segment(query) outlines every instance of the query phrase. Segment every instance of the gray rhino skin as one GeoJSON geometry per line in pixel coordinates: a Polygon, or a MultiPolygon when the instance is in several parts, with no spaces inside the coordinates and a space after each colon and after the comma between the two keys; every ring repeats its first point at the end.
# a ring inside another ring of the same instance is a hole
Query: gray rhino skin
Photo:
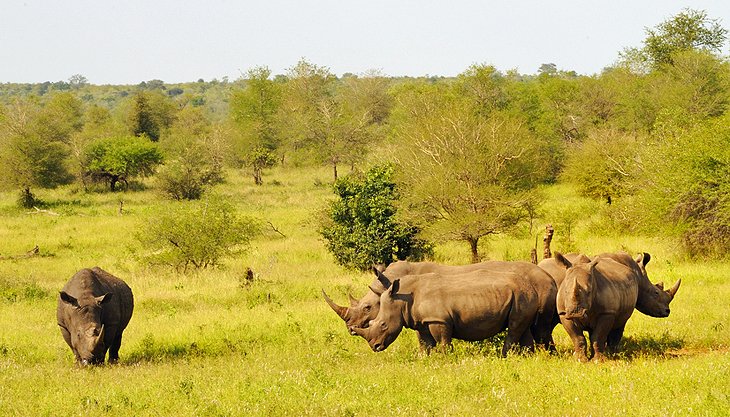
{"type": "Polygon", "coordinates": [[[583,332],[588,331],[594,353],[593,360],[599,362],[605,360],[604,352],[607,344],[612,347],[617,346],[622,336],[624,328],[634,309],[638,295],[638,283],[634,272],[628,267],[612,259],[599,257],[588,263],[573,264],[559,253],[555,253],[555,260],[566,267],[565,277],[558,290],[557,305],[560,321],[574,343],[574,356],[581,362],[588,362],[586,339],[583,332]]]}
{"type": "Polygon", "coordinates": [[[410,275],[392,280],[375,269],[382,286],[388,288],[381,293],[379,313],[367,328],[353,328],[354,332],[366,339],[374,352],[383,351],[394,341],[404,327],[417,331],[421,348],[427,351],[437,345],[444,347],[450,346],[453,338],[470,341],[484,340],[506,329],[507,333],[501,355],[506,355],[512,345],[517,342],[531,349],[533,342],[530,327],[538,312],[538,294],[526,280],[514,273],[483,270],[451,275],[447,279],[441,274],[410,275]]]}
{"type": "Polygon", "coordinates": [[[556,312],[556,304],[557,286],[551,276],[533,264],[528,262],[489,261],[480,263],[456,266],[439,264],[432,262],[418,262],[398,261],[389,265],[382,273],[382,278],[377,278],[369,285],[370,290],[359,301],[350,295],[350,307],[342,307],[333,302],[323,290],[323,296],[332,309],[343,319],[351,334],[356,334],[354,328],[367,328],[371,320],[375,319],[380,309],[380,296],[391,284],[390,280],[406,276],[415,276],[430,273],[435,273],[444,276],[449,276],[481,270],[487,270],[497,272],[510,272],[521,276],[528,280],[538,295],[538,314],[531,326],[531,331],[536,342],[550,352],[555,350],[552,332],[559,321],[556,312]],[[381,279],[389,280],[385,284],[381,283],[381,279]]]}
{"type": "MultiPolygon", "coordinates": [[[[610,258],[630,268],[636,275],[639,291],[636,308],[639,312],[652,317],[667,317],[670,313],[669,305],[676,294],[681,283],[681,278],[669,290],[664,290],[663,281],[653,285],[649,279],[645,268],[652,257],[647,253],[641,253],[634,259],[628,254],[623,252],[603,253],[593,258],[610,258]]],[[[565,276],[566,269],[554,258],[549,258],[541,261],[538,266],[550,274],[559,287],[565,276]]],[[[583,254],[566,254],[564,255],[572,264],[581,263],[589,263],[592,259],[583,254]]]]}
{"type": "Polygon", "coordinates": [[[97,267],[90,269],[83,269],[77,272],[62,289],[59,294],[57,310],[57,321],[64,339],[74,353],[77,363],[82,365],[103,363],[108,349],[110,363],[118,361],[123,332],[131,318],[134,304],[132,291],[126,283],[97,267]]]}

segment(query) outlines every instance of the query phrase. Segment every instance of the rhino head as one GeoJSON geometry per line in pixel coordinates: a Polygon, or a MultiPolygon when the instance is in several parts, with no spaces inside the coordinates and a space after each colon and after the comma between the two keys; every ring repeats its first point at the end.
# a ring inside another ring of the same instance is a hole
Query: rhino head
{"type": "Polygon", "coordinates": [[[344,307],[337,304],[322,290],[323,297],[327,303],[338,315],[345,323],[351,335],[356,335],[354,328],[368,328],[369,322],[377,317],[380,307],[380,294],[388,288],[391,284],[390,280],[384,277],[381,267],[374,266],[373,271],[377,278],[369,287],[368,293],[359,300],[348,294],[350,301],[350,307],[344,307]],[[383,281],[381,281],[379,276],[383,276],[383,281]]]}
{"type": "Polygon", "coordinates": [[[669,289],[665,291],[663,281],[653,285],[648,278],[645,267],[652,257],[647,253],[642,253],[637,256],[635,260],[638,265],[642,275],[643,285],[639,285],[639,296],[637,300],[636,309],[642,313],[654,317],[667,317],[670,313],[669,305],[676,294],[681,283],[681,278],[669,289]]]}
{"type": "Polygon", "coordinates": [[[106,352],[104,341],[105,331],[104,326],[101,321],[102,305],[110,301],[112,297],[111,292],[97,297],[86,297],[78,299],[61,290],[60,295],[61,301],[68,306],[67,327],[77,362],[83,365],[103,363],[106,352]]]}
{"type": "Polygon", "coordinates": [[[595,282],[593,275],[594,270],[598,260],[594,260],[588,263],[579,263],[573,264],[560,253],[555,253],[555,258],[558,263],[566,268],[565,278],[561,284],[559,290],[558,298],[562,301],[558,303],[558,314],[566,319],[573,320],[585,320],[592,306],[595,282]]]}
{"type": "MultiPolygon", "coordinates": [[[[398,336],[405,325],[403,315],[403,298],[398,292],[400,288],[400,280],[396,279],[390,285],[390,280],[378,271],[379,279],[382,283],[389,283],[388,288],[380,292],[380,307],[376,318],[372,320],[366,328],[354,328],[351,330],[366,340],[373,351],[377,352],[385,350],[398,336]]],[[[378,288],[370,288],[375,292],[378,288]]]]}

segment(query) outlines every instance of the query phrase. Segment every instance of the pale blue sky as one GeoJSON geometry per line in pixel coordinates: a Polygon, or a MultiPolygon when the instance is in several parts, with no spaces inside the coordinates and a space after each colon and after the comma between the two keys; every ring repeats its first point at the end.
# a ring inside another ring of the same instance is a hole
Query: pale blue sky
{"type": "Polygon", "coordinates": [[[345,72],[360,73],[376,68],[388,76],[456,75],[475,63],[489,63],[503,71],[514,69],[526,74],[535,73],[542,63],[555,63],[559,69],[574,70],[581,74],[593,74],[612,64],[623,47],[640,45],[645,36],[644,27],[652,27],[688,7],[704,11],[730,29],[730,0],[696,1],[653,0],[555,1],[469,1],[325,0],[313,1],[257,0],[0,0],[0,82],[36,82],[66,80],[74,74],[82,74],[95,84],[133,84],[157,78],[169,83],[228,77],[233,80],[253,66],[266,65],[276,74],[284,73],[302,57],[339,75],[345,72]]]}

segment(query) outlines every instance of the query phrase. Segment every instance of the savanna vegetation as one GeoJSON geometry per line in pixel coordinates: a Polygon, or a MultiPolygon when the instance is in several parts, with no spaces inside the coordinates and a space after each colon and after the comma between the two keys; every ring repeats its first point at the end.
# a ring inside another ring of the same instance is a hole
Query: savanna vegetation
{"type": "Polygon", "coordinates": [[[476,63],[455,78],[395,78],[374,72],[337,77],[326,68],[303,60],[276,76],[265,67],[252,68],[240,79],[170,85],[156,79],[133,86],[97,86],[78,74],[65,81],[36,84],[0,84],[0,347],[0,415],[504,415],[727,415],[730,411],[730,312],[726,300],[730,299],[730,64],[723,55],[728,31],[704,12],[689,9],[648,30],[644,44],[622,50],[618,61],[594,76],[582,75],[546,63],[532,76],[476,63]],[[650,252],[653,260],[647,268],[652,281],[683,281],[668,318],[654,319],[636,312],[628,322],[622,347],[607,363],[584,365],[572,359],[572,344],[560,325],[554,331],[558,352],[499,357],[500,341],[456,342],[453,351],[421,355],[414,332],[405,331],[387,351],[375,354],[360,337],[352,337],[320,296],[321,287],[342,303],[350,292],[360,297],[373,277],[361,271],[372,263],[426,257],[442,263],[461,264],[482,259],[527,260],[546,223],[555,226],[554,249],[592,254],[609,251],[650,252]],[[118,365],[78,368],[55,323],[57,292],[77,269],[98,266],[125,280],[135,292],[135,312],[125,333],[118,365]]]}

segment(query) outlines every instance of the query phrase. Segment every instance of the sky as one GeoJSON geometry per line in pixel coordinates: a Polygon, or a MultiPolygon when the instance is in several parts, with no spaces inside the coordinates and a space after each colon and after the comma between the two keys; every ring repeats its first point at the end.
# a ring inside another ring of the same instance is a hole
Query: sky
{"type": "Polygon", "coordinates": [[[455,76],[474,64],[490,64],[503,71],[515,69],[522,74],[535,74],[542,63],[554,63],[558,69],[593,75],[615,62],[624,47],[640,47],[646,31],[688,7],[705,12],[730,30],[730,0],[601,0],[517,0],[511,1],[345,0],[0,0],[0,83],[32,83],[67,80],[76,73],[85,76],[91,84],[136,84],[154,79],[172,83],[229,78],[234,81],[254,66],[268,66],[274,74],[284,74],[302,58],[337,75],[377,70],[388,76],[455,76]]]}

